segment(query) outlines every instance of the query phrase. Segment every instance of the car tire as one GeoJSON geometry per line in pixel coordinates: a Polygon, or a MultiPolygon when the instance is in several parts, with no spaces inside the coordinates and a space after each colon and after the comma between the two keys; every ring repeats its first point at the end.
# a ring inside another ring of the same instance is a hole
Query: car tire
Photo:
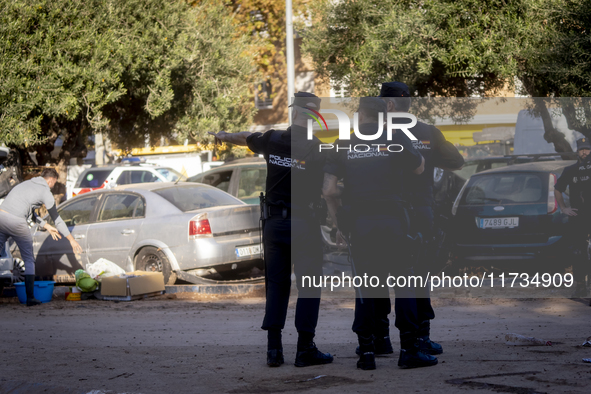
{"type": "Polygon", "coordinates": [[[24,262],[22,259],[20,251],[18,249],[11,252],[13,260],[13,282],[15,283],[24,282],[25,266],[24,262]]]}
{"type": "Polygon", "coordinates": [[[161,272],[163,275],[165,285],[174,285],[176,281],[177,277],[176,273],[173,271],[169,261],[165,254],[160,249],[153,247],[143,247],[136,256],[135,263],[136,270],[151,272],[161,272]]]}

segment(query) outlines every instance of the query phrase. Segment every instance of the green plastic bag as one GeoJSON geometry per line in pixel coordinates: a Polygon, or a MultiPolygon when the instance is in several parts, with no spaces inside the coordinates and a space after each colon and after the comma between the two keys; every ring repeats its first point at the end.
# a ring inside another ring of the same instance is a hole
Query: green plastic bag
{"type": "Polygon", "coordinates": [[[83,292],[93,292],[98,286],[98,282],[91,277],[88,273],[81,269],[80,269],[75,272],[76,282],[76,286],[83,292]]]}

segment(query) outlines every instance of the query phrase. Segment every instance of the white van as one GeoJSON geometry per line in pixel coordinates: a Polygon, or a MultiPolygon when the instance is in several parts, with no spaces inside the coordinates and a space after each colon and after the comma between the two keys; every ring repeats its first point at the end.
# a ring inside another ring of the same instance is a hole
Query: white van
{"type": "MultiPolygon", "coordinates": [[[[544,138],[545,131],[541,117],[533,117],[528,110],[521,110],[518,114],[515,130],[514,147],[513,155],[557,153],[553,144],[547,142],[544,138]]],[[[552,119],[553,126],[560,132],[564,134],[566,139],[570,144],[574,151],[576,151],[576,140],[583,137],[581,133],[569,129],[565,117],[560,109],[549,109],[552,119]]]]}

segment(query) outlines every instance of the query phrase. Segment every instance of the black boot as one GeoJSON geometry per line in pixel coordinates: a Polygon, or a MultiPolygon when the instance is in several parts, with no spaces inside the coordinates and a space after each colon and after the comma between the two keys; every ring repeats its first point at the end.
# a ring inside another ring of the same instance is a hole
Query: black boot
{"type": "Polygon", "coordinates": [[[419,329],[418,333],[419,337],[419,350],[426,354],[435,355],[443,353],[442,346],[439,344],[430,340],[430,320],[425,320],[419,324],[419,329]]]}
{"type": "Polygon", "coordinates": [[[442,346],[439,344],[430,340],[431,339],[428,336],[424,337],[420,337],[419,340],[419,350],[426,354],[435,355],[441,354],[443,353],[442,346]]]}
{"type": "Polygon", "coordinates": [[[284,363],[283,350],[282,345],[281,334],[281,330],[277,329],[269,329],[267,335],[268,333],[267,365],[270,367],[278,367],[284,363]]]}
{"type": "Polygon", "coordinates": [[[270,367],[278,367],[284,363],[283,350],[284,349],[272,349],[267,351],[267,365],[270,367]]]}
{"type": "Polygon", "coordinates": [[[419,341],[415,333],[405,333],[401,335],[401,350],[398,362],[398,366],[402,368],[416,368],[436,365],[438,362],[437,358],[431,355],[425,353],[419,349],[419,341]]]}
{"type": "Polygon", "coordinates": [[[324,353],[320,352],[313,341],[314,333],[303,332],[299,332],[296,357],[294,365],[297,367],[304,367],[332,363],[334,357],[329,353],[324,353]]]}
{"type": "Polygon", "coordinates": [[[357,368],[364,370],[376,370],[375,355],[375,348],[373,339],[373,335],[365,336],[358,334],[359,347],[358,347],[360,359],[357,362],[357,368]]]}
{"type": "Polygon", "coordinates": [[[33,306],[41,304],[42,303],[38,300],[34,298],[34,280],[35,276],[33,275],[24,275],[25,281],[25,287],[27,299],[26,304],[28,306],[33,306]]]}
{"type": "MultiPolygon", "coordinates": [[[[391,341],[389,336],[386,336],[382,338],[375,338],[374,340],[375,356],[391,354],[394,352],[391,341]]],[[[359,345],[356,349],[356,354],[361,356],[361,351],[359,345]]]]}

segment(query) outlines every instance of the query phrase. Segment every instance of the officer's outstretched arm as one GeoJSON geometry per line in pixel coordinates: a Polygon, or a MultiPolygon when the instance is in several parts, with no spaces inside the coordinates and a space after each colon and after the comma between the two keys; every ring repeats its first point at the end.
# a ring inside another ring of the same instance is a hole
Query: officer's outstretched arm
{"type": "Polygon", "coordinates": [[[323,196],[327,204],[329,214],[334,225],[338,227],[337,218],[337,210],[340,205],[340,190],[338,189],[337,182],[338,180],[336,176],[325,172],[322,190],[323,196]]]}
{"type": "Polygon", "coordinates": [[[423,173],[424,172],[425,160],[423,156],[421,162],[421,163],[419,167],[417,167],[414,171],[413,169],[413,173],[419,175],[423,173]]]}
{"type": "Polygon", "coordinates": [[[226,133],[225,131],[221,131],[217,133],[211,132],[207,133],[214,136],[221,141],[238,145],[247,146],[247,139],[252,133],[247,131],[235,133],[226,133]]]}

